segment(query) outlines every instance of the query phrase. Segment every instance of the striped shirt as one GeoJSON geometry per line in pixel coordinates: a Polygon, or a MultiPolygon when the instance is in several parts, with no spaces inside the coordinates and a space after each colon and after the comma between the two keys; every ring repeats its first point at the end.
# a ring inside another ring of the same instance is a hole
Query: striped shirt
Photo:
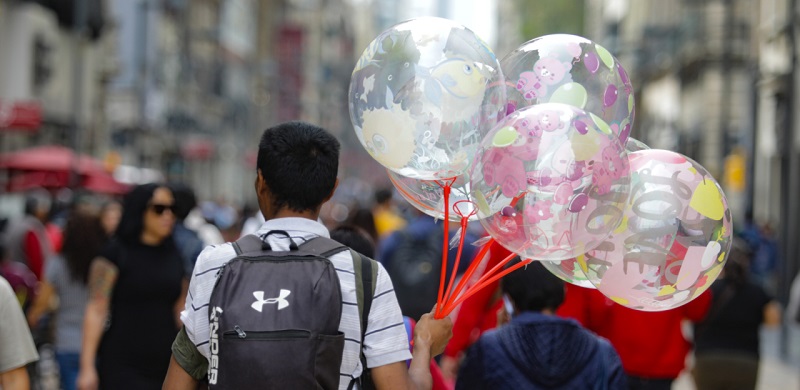
{"type": "MultiPolygon", "coordinates": [[[[379,265],[376,286],[364,340],[363,349],[368,367],[372,368],[410,359],[407,336],[401,312],[389,277],[383,266],[379,265]]],[[[228,261],[235,257],[235,251],[230,243],[207,247],[198,257],[191,280],[184,310],[180,314],[189,338],[205,357],[209,358],[209,339],[210,335],[208,306],[218,270],[228,261]]],[[[339,278],[343,303],[339,330],[345,334],[345,345],[340,371],[339,389],[346,389],[351,379],[359,377],[363,369],[360,362],[361,330],[357,305],[355,275],[350,251],[336,253],[330,258],[339,278]]],[[[266,221],[255,234],[261,236],[272,230],[285,230],[298,245],[316,236],[329,237],[329,233],[323,225],[313,220],[302,218],[282,218],[266,221]]],[[[289,250],[289,241],[285,236],[273,234],[266,238],[274,250],[289,250]]]]}

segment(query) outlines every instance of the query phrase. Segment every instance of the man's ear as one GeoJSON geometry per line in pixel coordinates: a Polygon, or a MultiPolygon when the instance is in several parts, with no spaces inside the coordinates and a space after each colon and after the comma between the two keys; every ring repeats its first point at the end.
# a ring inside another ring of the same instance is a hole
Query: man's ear
{"type": "Polygon", "coordinates": [[[334,194],[339,183],[339,179],[337,178],[335,182],[334,186],[330,194],[324,199],[323,203],[327,202],[331,199],[334,194]]]}
{"type": "Polygon", "coordinates": [[[261,169],[257,169],[257,175],[254,185],[255,183],[255,188],[257,196],[260,197],[264,196],[268,192],[268,188],[264,179],[262,173],[261,169]]]}

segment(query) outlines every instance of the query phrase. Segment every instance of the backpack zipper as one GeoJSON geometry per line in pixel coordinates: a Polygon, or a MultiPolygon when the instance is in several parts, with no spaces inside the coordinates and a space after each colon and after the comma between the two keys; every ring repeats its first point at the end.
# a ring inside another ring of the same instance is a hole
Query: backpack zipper
{"type": "Polygon", "coordinates": [[[295,330],[291,329],[287,330],[269,331],[243,331],[240,326],[235,325],[233,330],[224,332],[222,336],[224,339],[261,340],[271,340],[294,339],[309,338],[312,332],[305,330],[295,330]]]}

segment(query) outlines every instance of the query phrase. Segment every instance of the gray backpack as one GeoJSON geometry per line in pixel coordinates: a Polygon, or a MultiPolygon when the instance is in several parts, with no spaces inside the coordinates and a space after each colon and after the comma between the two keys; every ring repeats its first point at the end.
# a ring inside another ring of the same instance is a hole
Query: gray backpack
{"type": "MultiPolygon", "coordinates": [[[[210,354],[208,376],[210,389],[337,389],[341,380],[354,380],[349,374],[339,374],[344,345],[344,334],[338,330],[342,313],[342,300],[339,279],[329,257],[350,248],[328,238],[316,237],[298,246],[285,231],[272,231],[268,234],[284,234],[291,242],[289,251],[273,251],[265,239],[250,234],[233,243],[237,256],[225,264],[220,271],[209,302],[210,338],[210,354]]],[[[351,250],[355,268],[359,311],[362,327],[362,340],[374,290],[377,268],[372,261],[351,250]]]]}

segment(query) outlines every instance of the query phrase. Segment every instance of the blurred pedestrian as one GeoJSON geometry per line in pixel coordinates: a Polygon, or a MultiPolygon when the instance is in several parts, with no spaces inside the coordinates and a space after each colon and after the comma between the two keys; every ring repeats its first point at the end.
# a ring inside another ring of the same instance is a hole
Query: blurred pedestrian
{"type": "Polygon", "coordinates": [[[89,299],[86,307],[78,384],[81,390],[108,389],[160,389],[169,363],[171,343],[178,329],[178,314],[183,305],[187,286],[182,259],[171,237],[175,221],[175,200],[168,187],[156,184],[144,184],[136,187],[124,197],[122,218],[114,238],[91,263],[89,277],[89,299]]]}
{"type": "Polygon", "coordinates": [[[376,244],[380,238],[377,232],[374,214],[369,208],[361,207],[357,207],[351,215],[350,215],[345,223],[352,226],[357,226],[366,232],[376,244]]]}
{"type": "Polygon", "coordinates": [[[618,304],[606,297],[598,290],[585,288],[570,284],[567,288],[566,300],[563,307],[558,311],[560,315],[576,319],[588,329],[609,340],[619,354],[625,371],[628,376],[628,389],[633,390],[669,390],[675,380],[685,368],[686,357],[691,349],[691,344],[684,335],[682,326],[684,321],[697,322],[704,318],[709,309],[711,301],[711,293],[707,290],[689,303],[673,309],[657,312],[647,312],[631,309],[618,304]]]}
{"type": "Polygon", "coordinates": [[[103,205],[100,210],[99,217],[102,225],[107,237],[112,237],[114,234],[119,224],[122,213],[122,207],[121,203],[115,200],[110,200],[103,205]]]}
{"type": "MultiPolygon", "coordinates": [[[[412,318],[419,318],[422,314],[427,313],[436,302],[440,281],[443,247],[447,252],[447,278],[449,278],[455,265],[458,248],[444,248],[444,237],[443,224],[438,222],[432,217],[415,210],[417,216],[404,228],[391,234],[383,239],[378,248],[377,260],[383,264],[390,276],[403,314],[412,318]]],[[[458,278],[465,272],[476,254],[476,247],[468,243],[476,242],[477,238],[467,231],[465,238],[462,254],[456,274],[458,278]]],[[[448,243],[456,235],[456,229],[448,231],[448,243]]],[[[451,228],[459,225],[451,223],[451,228]]]]}
{"type": "Polygon", "coordinates": [[[170,186],[175,198],[175,211],[176,221],[173,233],[174,241],[183,259],[186,277],[190,279],[197,257],[206,245],[201,239],[198,233],[186,226],[186,219],[192,209],[196,207],[197,203],[193,190],[185,184],[174,184],[170,186]]]}
{"type": "Polygon", "coordinates": [[[371,258],[374,258],[375,254],[375,243],[370,235],[363,229],[357,226],[349,225],[341,225],[330,231],[330,238],[347,246],[364,256],[371,258]]]}
{"type": "Polygon", "coordinates": [[[28,313],[28,322],[34,329],[42,316],[51,310],[52,302],[57,299],[58,304],[55,313],[55,350],[63,390],[72,390],[76,389],[84,312],[88,296],[87,283],[90,263],[99,253],[107,239],[106,233],[98,217],[82,212],[73,212],[68,218],[64,233],[64,243],[61,255],[54,256],[45,266],[45,275],[39,287],[39,292],[34,303],[28,313]]]}
{"type": "Polygon", "coordinates": [[[694,380],[699,390],[729,389],[734,390],[755,389],[758,377],[759,359],[759,332],[761,325],[778,326],[780,322],[780,308],[777,302],[759,285],[750,280],[749,275],[750,263],[754,255],[746,241],[738,237],[733,240],[731,251],[720,278],[711,287],[713,294],[713,302],[709,313],[704,321],[694,327],[695,355],[694,380]]]}
{"type": "Polygon", "coordinates": [[[265,221],[264,217],[259,209],[256,209],[256,211],[252,212],[245,211],[244,214],[247,217],[244,222],[240,233],[240,237],[255,233],[265,221]]]}
{"type": "Polygon", "coordinates": [[[53,253],[53,248],[45,225],[47,222],[52,202],[49,193],[43,190],[28,192],[25,201],[24,218],[10,222],[6,238],[6,243],[10,259],[25,264],[33,273],[37,279],[41,279],[45,262],[53,253]]]}
{"type": "MultiPolygon", "coordinates": [[[[457,379],[455,389],[625,389],[626,379],[619,356],[608,342],[585,329],[577,321],[558,317],[554,313],[565,299],[564,282],[545,269],[541,263],[534,262],[526,267],[515,271],[504,277],[501,284],[510,322],[499,328],[485,333],[468,350],[457,379]]],[[[519,263],[518,257],[509,266],[519,263]]]]}
{"type": "Polygon", "coordinates": [[[179,219],[183,219],[183,224],[189,229],[197,233],[198,237],[202,240],[204,247],[210,245],[219,245],[226,242],[219,228],[213,224],[208,222],[204,216],[202,211],[197,202],[196,195],[190,187],[186,187],[188,192],[181,191],[181,194],[176,194],[176,199],[179,209],[181,209],[179,219]]]}
{"type": "Polygon", "coordinates": [[[375,199],[376,203],[373,210],[374,220],[377,234],[379,238],[383,238],[391,233],[402,229],[407,225],[407,221],[401,216],[394,203],[393,197],[393,193],[391,189],[381,189],[375,192],[375,199]]]}
{"type": "Polygon", "coordinates": [[[26,365],[38,360],[38,355],[30,332],[26,323],[25,318],[10,285],[4,278],[0,276],[0,318],[2,318],[2,326],[0,326],[0,389],[7,390],[29,390],[30,380],[26,365]]]}

